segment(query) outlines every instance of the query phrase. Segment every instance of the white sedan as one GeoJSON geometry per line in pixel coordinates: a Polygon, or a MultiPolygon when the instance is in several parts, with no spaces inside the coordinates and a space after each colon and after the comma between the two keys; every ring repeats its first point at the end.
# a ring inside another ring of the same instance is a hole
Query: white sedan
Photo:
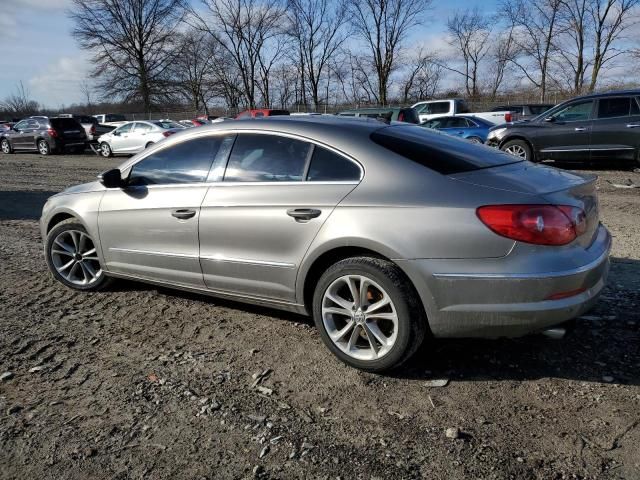
{"type": "Polygon", "coordinates": [[[105,157],[109,157],[116,154],[135,154],[143,150],[149,146],[185,128],[178,123],[168,120],[150,120],[148,121],[139,121],[127,122],[116,129],[99,137],[100,153],[105,157]]]}

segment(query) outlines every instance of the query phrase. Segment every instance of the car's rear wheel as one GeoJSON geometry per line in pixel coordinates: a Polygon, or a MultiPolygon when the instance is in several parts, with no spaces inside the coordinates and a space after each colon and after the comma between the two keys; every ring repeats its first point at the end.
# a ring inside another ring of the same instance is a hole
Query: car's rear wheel
{"type": "Polygon", "coordinates": [[[313,302],[314,321],[325,344],[340,360],[349,365],[366,371],[379,372],[397,367],[413,355],[424,339],[426,324],[422,308],[412,287],[402,272],[392,263],[382,259],[367,257],[355,257],[340,261],[330,267],[321,277],[316,286],[313,302]]]}
{"type": "Polygon", "coordinates": [[[148,148],[154,144],[154,142],[149,142],[145,145],[145,149],[148,148]]]}
{"type": "Polygon", "coordinates": [[[46,140],[42,139],[41,139],[37,141],[37,146],[38,152],[42,155],[49,155],[53,152],[51,152],[51,148],[49,144],[46,140]]]}
{"type": "Polygon", "coordinates": [[[100,145],[100,152],[103,157],[110,157],[114,154],[113,153],[110,146],[107,142],[102,142],[100,145]]]}
{"type": "Polygon", "coordinates": [[[8,139],[3,139],[0,143],[0,148],[4,154],[9,154],[13,153],[13,150],[10,143],[8,139]]]}
{"type": "Polygon", "coordinates": [[[45,253],[48,266],[54,277],[66,286],[79,290],[101,290],[111,281],[104,274],[100,265],[96,247],[91,236],[87,233],[86,229],[74,219],[70,219],[55,226],[47,235],[45,253]]]}
{"type": "Polygon", "coordinates": [[[525,160],[533,161],[531,148],[526,142],[522,140],[517,139],[515,140],[511,140],[502,145],[501,150],[512,155],[519,157],[525,160]]]}

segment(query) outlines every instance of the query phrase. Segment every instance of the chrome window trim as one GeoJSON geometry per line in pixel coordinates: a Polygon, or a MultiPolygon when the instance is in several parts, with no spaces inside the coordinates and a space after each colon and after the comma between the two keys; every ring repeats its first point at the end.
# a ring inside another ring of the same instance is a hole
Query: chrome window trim
{"type": "MultiPolygon", "coordinates": [[[[189,132],[189,135],[184,138],[174,139],[167,137],[170,141],[153,149],[142,156],[124,163],[120,168],[122,173],[132,168],[132,167],[152,154],[174,146],[178,144],[203,136],[222,136],[234,134],[237,135],[242,133],[251,134],[278,135],[310,143],[327,149],[353,163],[360,169],[360,176],[358,180],[349,181],[345,184],[359,183],[363,180],[365,173],[364,166],[356,159],[350,155],[329,145],[314,139],[300,135],[276,130],[270,130],[239,128],[232,128],[232,129],[198,132],[189,132]]],[[[230,184],[248,184],[265,183],[278,185],[286,182],[227,182],[230,184]]],[[[298,183],[303,184],[307,183],[320,184],[324,184],[328,182],[322,182],[302,180],[291,183],[298,183]]],[[[167,184],[169,186],[182,185],[184,184],[167,184]]],[[[219,184],[226,183],[223,181],[213,182],[219,184]]],[[[210,182],[202,182],[198,185],[210,182]]]]}

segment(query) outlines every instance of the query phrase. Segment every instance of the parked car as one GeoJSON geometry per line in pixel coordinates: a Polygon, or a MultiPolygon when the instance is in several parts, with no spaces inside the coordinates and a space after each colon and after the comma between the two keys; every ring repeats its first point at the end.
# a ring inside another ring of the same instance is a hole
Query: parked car
{"type": "Polygon", "coordinates": [[[88,115],[70,114],[61,114],[60,117],[71,118],[75,118],[83,127],[87,136],[88,141],[92,142],[102,135],[111,132],[116,126],[101,124],[99,123],[96,117],[88,115]]]}
{"type": "Polygon", "coordinates": [[[429,120],[421,124],[422,127],[435,129],[447,134],[460,137],[475,143],[485,143],[489,130],[493,125],[485,120],[472,116],[457,116],[453,117],[441,117],[429,120]]]}
{"type": "Polygon", "coordinates": [[[419,102],[411,106],[418,112],[420,123],[436,118],[446,116],[469,115],[488,121],[495,125],[513,121],[513,114],[509,110],[493,112],[471,112],[465,101],[461,99],[447,99],[443,100],[435,100],[419,102]]]}
{"type": "Polygon", "coordinates": [[[56,280],[79,291],[105,288],[111,278],[128,278],[313,315],[321,339],[337,357],[349,365],[371,371],[385,370],[401,364],[417,350],[427,332],[436,337],[514,337],[555,327],[591,308],[604,287],[609,264],[610,235],[598,218],[595,178],[530,163],[493,149],[484,148],[414,125],[396,123],[389,125],[373,120],[356,121],[335,117],[279,118],[247,123],[225,122],[196,129],[186,129],[102,174],[99,181],[77,186],[50,198],[44,206],[40,223],[47,263],[56,280]]]}
{"type": "Polygon", "coordinates": [[[2,121],[4,122],[0,122],[0,132],[2,131],[11,130],[11,129],[15,124],[12,122],[6,122],[2,121]]]}
{"type": "Polygon", "coordinates": [[[506,152],[531,161],[553,160],[564,161],[593,161],[600,162],[617,161],[638,162],[640,149],[640,90],[631,90],[588,95],[570,100],[559,105],[528,122],[523,122],[495,127],[490,130],[487,144],[497,147],[506,152]]]}
{"type": "Polygon", "coordinates": [[[181,120],[177,123],[179,123],[182,125],[187,128],[191,128],[201,126],[209,123],[209,122],[205,120],[195,119],[186,119],[185,120],[181,120]]]}
{"type": "Polygon", "coordinates": [[[72,118],[66,118],[37,116],[25,119],[17,123],[9,130],[0,130],[0,150],[6,154],[16,151],[37,151],[42,155],[48,155],[52,153],[61,153],[68,150],[75,151],[84,151],[87,141],[86,133],[78,121],[72,118]]]}
{"type": "Polygon", "coordinates": [[[125,116],[121,114],[99,114],[94,116],[98,121],[99,124],[114,126],[119,126],[125,124],[127,121],[125,116]]]}
{"type": "Polygon", "coordinates": [[[554,107],[554,104],[515,104],[513,105],[503,105],[495,107],[491,110],[496,112],[509,111],[514,115],[512,121],[519,121],[532,119],[554,107]]]}
{"type": "Polygon", "coordinates": [[[275,116],[290,115],[289,111],[285,110],[271,109],[252,109],[241,112],[234,118],[238,119],[247,118],[260,118],[264,117],[275,116]]]}
{"type": "Polygon", "coordinates": [[[406,107],[383,107],[379,108],[367,108],[347,110],[337,113],[338,116],[373,118],[382,119],[386,121],[397,121],[416,124],[420,123],[417,113],[414,108],[406,107]]]}
{"type": "Polygon", "coordinates": [[[100,153],[105,157],[109,157],[115,154],[134,154],[139,152],[159,141],[177,132],[186,128],[172,121],[158,121],[143,121],[127,122],[114,130],[98,138],[98,142],[100,147],[100,153]]]}

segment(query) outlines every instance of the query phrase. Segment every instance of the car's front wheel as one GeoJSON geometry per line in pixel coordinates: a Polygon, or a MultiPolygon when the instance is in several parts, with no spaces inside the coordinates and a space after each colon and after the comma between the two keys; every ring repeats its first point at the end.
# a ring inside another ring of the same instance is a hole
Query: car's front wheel
{"type": "Polygon", "coordinates": [[[106,142],[102,142],[100,145],[100,152],[103,157],[111,157],[113,154],[110,145],[106,142]]]}
{"type": "Polygon", "coordinates": [[[533,161],[532,155],[532,151],[530,147],[526,142],[522,140],[517,139],[515,140],[511,140],[506,142],[501,146],[501,150],[512,155],[519,157],[525,160],[533,161]]]}
{"type": "Polygon", "coordinates": [[[0,148],[4,154],[9,154],[13,152],[10,142],[5,137],[0,143],[0,148]]]}
{"type": "Polygon", "coordinates": [[[331,266],[321,277],[316,286],[313,302],[314,321],[325,344],[340,360],[349,365],[366,371],[379,372],[397,367],[413,355],[424,339],[426,324],[422,308],[415,292],[400,269],[389,261],[368,257],[356,257],[342,260],[331,266]]]}
{"type": "Polygon", "coordinates": [[[45,253],[47,264],[55,279],[67,286],[79,290],[101,290],[111,281],[104,274],[100,265],[95,244],[92,238],[83,226],[75,220],[71,219],[56,225],[49,233],[46,240],[45,253]]]}

